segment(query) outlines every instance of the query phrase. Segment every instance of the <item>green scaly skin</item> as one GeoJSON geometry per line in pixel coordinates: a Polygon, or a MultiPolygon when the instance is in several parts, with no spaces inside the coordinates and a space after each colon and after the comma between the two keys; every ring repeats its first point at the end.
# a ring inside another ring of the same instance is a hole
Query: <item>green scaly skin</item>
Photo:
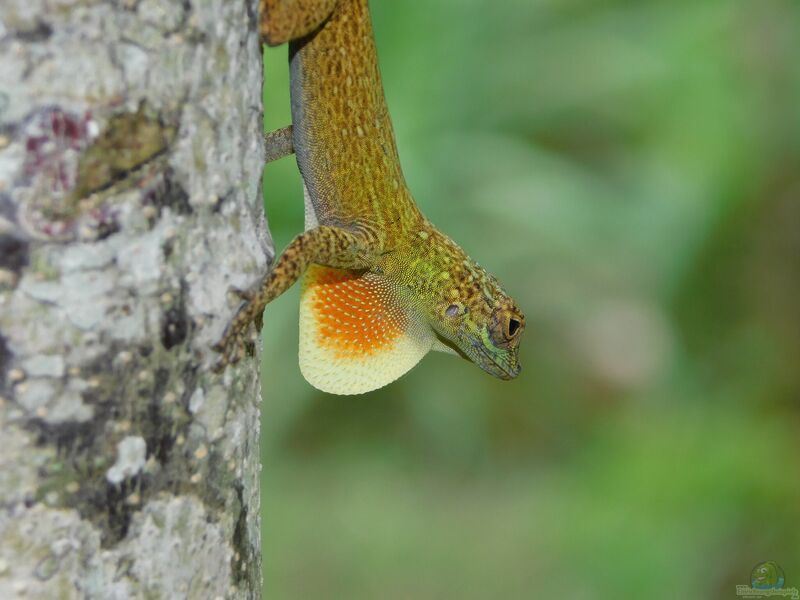
{"type": "Polygon", "coordinates": [[[523,314],[494,278],[467,256],[458,245],[432,225],[421,213],[408,190],[402,173],[379,70],[367,0],[261,0],[261,35],[271,46],[290,41],[292,120],[292,142],[318,225],[299,236],[286,248],[262,283],[243,295],[246,300],[216,348],[223,353],[218,369],[240,358],[250,323],[259,319],[265,305],[291,286],[311,262],[331,267],[365,270],[385,276],[402,293],[402,297],[424,316],[443,344],[498,378],[509,379],[519,374],[518,344],[526,323],[523,314]]]}

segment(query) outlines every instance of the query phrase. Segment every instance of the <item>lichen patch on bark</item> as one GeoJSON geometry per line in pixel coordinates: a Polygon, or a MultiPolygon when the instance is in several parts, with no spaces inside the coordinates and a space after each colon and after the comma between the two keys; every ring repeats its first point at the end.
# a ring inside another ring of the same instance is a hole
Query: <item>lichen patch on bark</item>
{"type": "Polygon", "coordinates": [[[225,294],[230,285],[245,287],[261,274],[274,253],[261,209],[261,54],[251,4],[214,0],[198,3],[60,1],[57,11],[46,0],[11,0],[0,3],[0,21],[6,29],[0,40],[0,272],[0,598],[256,598],[260,597],[259,450],[259,378],[255,361],[246,361],[219,378],[208,370],[215,358],[209,349],[233,311],[225,294]]]}

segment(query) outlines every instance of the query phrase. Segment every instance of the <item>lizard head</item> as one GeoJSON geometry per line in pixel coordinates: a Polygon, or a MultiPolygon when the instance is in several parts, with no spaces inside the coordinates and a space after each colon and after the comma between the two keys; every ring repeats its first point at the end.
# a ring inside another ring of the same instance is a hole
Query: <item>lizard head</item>
{"type": "Polygon", "coordinates": [[[515,378],[520,373],[519,348],[520,339],[525,327],[525,317],[510,298],[498,287],[500,293],[492,303],[478,301],[456,302],[441,305],[438,317],[432,324],[442,344],[471,361],[493,376],[506,380],[515,378]]]}
{"type": "Polygon", "coordinates": [[[513,300],[502,288],[497,280],[465,255],[454,267],[447,269],[448,275],[445,279],[449,284],[440,293],[428,318],[444,350],[449,349],[473,362],[493,376],[506,380],[515,378],[520,373],[519,350],[520,339],[525,328],[525,317],[513,300]]]}
{"type": "MultiPolygon", "coordinates": [[[[416,316],[405,320],[414,324],[409,337],[420,340],[416,347],[441,351],[459,355],[476,364],[487,373],[504,380],[514,379],[520,372],[519,349],[521,337],[525,328],[525,317],[514,301],[503,289],[495,277],[488,273],[467,255],[454,241],[427,222],[423,222],[408,244],[398,249],[382,253],[376,266],[372,268],[371,275],[387,282],[388,288],[401,291],[397,293],[399,313],[416,316]]],[[[380,292],[375,298],[387,296],[380,292]]]]}

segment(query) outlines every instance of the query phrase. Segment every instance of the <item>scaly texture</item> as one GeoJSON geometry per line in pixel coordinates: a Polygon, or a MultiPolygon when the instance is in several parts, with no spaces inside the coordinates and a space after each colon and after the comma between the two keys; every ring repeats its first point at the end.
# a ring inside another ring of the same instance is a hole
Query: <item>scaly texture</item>
{"type": "MultiPolygon", "coordinates": [[[[423,350],[445,349],[465,356],[490,373],[505,380],[519,374],[518,345],[525,324],[522,313],[494,279],[424,217],[413,200],[403,176],[381,80],[367,0],[340,0],[331,7],[329,2],[262,0],[262,35],[272,44],[290,40],[293,143],[307,192],[307,232],[291,243],[262,284],[252,291],[218,347],[224,353],[218,367],[239,359],[248,324],[258,318],[266,304],[295,282],[309,263],[350,270],[373,286],[380,277],[382,288],[390,289],[406,323],[425,323],[425,327],[409,327],[391,343],[374,347],[392,357],[410,336],[423,350]],[[335,241],[344,234],[351,243],[349,254],[342,254],[335,241]],[[299,246],[298,241],[310,236],[321,240],[311,248],[299,246]]],[[[305,284],[301,308],[301,367],[308,381],[324,390],[337,393],[357,393],[385,385],[413,366],[403,361],[405,371],[388,369],[354,355],[347,369],[329,353],[310,349],[343,344],[326,339],[347,328],[324,326],[331,320],[330,309],[316,309],[319,303],[305,297],[318,297],[325,278],[317,274],[305,284]],[[341,368],[357,381],[345,384],[332,374],[341,368]],[[367,377],[366,372],[376,369],[384,371],[367,377]]],[[[349,318],[343,305],[335,309],[343,325],[349,318]]]]}

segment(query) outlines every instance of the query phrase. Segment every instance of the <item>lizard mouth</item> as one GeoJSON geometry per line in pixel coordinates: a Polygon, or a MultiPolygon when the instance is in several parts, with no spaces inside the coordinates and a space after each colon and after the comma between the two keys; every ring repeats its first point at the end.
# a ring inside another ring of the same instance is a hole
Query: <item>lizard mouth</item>
{"type": "Polygon", "coordinates": [[[518,376],[521,370],[521,366],[515,356],[505,350],[499,355],[493,355],[479,341],[472,341],[472,348],[482,360],[475,361],[482,369],[490,374],[503,380],[509,380],[518,376]]]}
{"type": "Polygon", "coordinates": [[[495,356],[490,353],[479,340],[467,340],[473,352],[466,352],[457,344],[440,335],[437,335],[439,342],[447,346],[464,359],[476,364],[484,371],[502,380],[511,380],[518,376],[521,370],[521,367],[515,355],[511,355],[508,351],[502,351],[502,356],[495,356]]]}

